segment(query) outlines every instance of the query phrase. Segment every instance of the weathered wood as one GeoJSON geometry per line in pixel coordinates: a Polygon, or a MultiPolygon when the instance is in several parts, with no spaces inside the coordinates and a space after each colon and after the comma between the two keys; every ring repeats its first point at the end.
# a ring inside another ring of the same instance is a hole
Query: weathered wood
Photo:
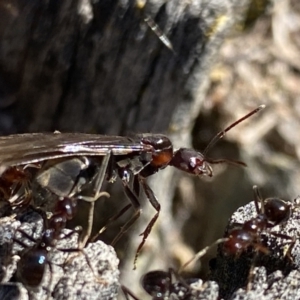
{"type": "MultiPolygon", "coordinates": [[[[135,132],[169,132],[175,146],[190,146],[190,131],[204,99],[209,80],[208,74],[217,57],[219,48],[235,23],[242,17],[249,0],[167,1],[149,0],[141,10],[135,0],[119,1],[115,0],[94,2],[86,0],[46,1],[31,0],[10,2],[2,1],[0,9],[7,15],[7,22],[1,24],[0,65],[0,73],[3,80],[2,103],[0,129],[3,133],[35,131],[51,131],[55,130],[115,134],[125,134],[135,132]],[[172,42],[174,53],[166,48],[144,21],[148,14],[154,19],[172,42]]],[[[169,168],[153,178],[152,186],[163,207],[162,218],[155,230],[161,236],[157,250],[149,248],[146,257],[139,267],[140,271],[125,277],[138,284],[140,276],[147,268],[162,247],[166,250],[158,262],[160,268],[167,267],[171,244],[174,248],[180,238],[170,234],[171,229],[176,232],[177,226],[170,213],[176,182],[173,169],[169,168]]],[[[140,238],[135,235],[127,252],[133,255],[140,238]]],[[[146,223],[152,215],[153,211],[144,210],[146,223]]],[[[127,267],[132,270],[132,258],[127,267]]],[[[142,223],[140,232],[145,228],[142,223]]]]}

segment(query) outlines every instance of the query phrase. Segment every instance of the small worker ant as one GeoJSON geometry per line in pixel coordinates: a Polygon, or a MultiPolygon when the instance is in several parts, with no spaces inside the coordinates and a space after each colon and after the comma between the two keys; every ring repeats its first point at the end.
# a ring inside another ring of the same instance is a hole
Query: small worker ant
{"type": "Polygon", "coordinates": [[[55,247],[46,249],[46,263],[40,255],[42,266],[37,268],[39,250],[36,250],[41,243],[41,233],[45,231],[43,228],[43,219],[40,214],[36,210],[26,211],[26,212],[19,221],[13,218],[9,222],[8,218],[3,218],[0,225],[1,263],[3,270],[3,277],[1,278],[0,293],[5,290],[5,286],[12,286],[12,290],[21,289],[27,294],[23,297],[17,298],[16,299],[77,299],[104,299],[107,294],[116,297],[118,286],[118,260],[112,247],[108,246],[100,241],[88,244],[82,251],[78,250],[78,238],[76,234],[72,235],[72,231],[67,229],[63,230],[62,234],[55,247]],[[29,251],[33,252],[33,261],[27,260],[28,256],[24,260],[22,255],[29,251]],[[20,220],[22,230],[26,232],[31,239],[28,239],[17,230],[20,228],[20,220]],[[25,244],[23,246],[15,242],[11,242],[13,236],[25,244]],[[28,273],[21,269],[22,274],[18,273],[25,263],[28,273]],[[35,280],[41,280],[40,285],[33,285],[35,280]],[[41,268],[45,271],[43,277],[39,276],[41,268]],[[3,252],[7,244],[8,250],[3,252]],[[24,282],[33,280],[33,284],[30,282],[24,282]],[[17,263],[22,261],[22,265],[17,263]]]}
{"type": "Polygon", "coordinates": [[[291,217],[291,204],[278,198],[268,198],[264,200],[261,196],[256,185],[253,186],[254,196],[254,200],[257,216],[247,221],[239,228],[235,228],[230,231],[228,235],[228,240],[223,244],[222,251],[224,255],[239,255],[251,246],[260,251],[268,255],[269,251],[261,242],[261,234],[267,230],[275,236],[291,240],[292,238],[288,236],[272,233],[271,228],[284,223],[291,217]]]}
{"type": "Polygon", "coordinates": [[[248,204],[236,212],[233,216],[230,223],[231,227],[226,234],[227,240],[219,246],[218,255],[211,263],[211,274],[210,279],[217,281],[220,289],[220,297],[225,298],[230,298],[237,289],[247,286],[247,290],[251,289],[254,267],[259,266],[265,266],[269,273],[279,270],[289,272],[293,267],[293,263],[291,256],[296,240],[294,236],[290,234],[290,230],[285,230],[294,212],[295,205],[291,202],[287,202],[281,199],[274,197],[263,199],[260,194],[257,186],[253,186],[254,198],[254,202],[248,204]]]}
{"type": "MultiPolygon", "coordinates": [[[[109,194],[105,192],[100,192],[100,188],[104,179],[106,168],[109,160],[109,156],[106,156],[102,163],[102,168],[97,179],[97,189],[95,197],[78,196],[62,197],[58,197],[58,199],[55,203],[54,210],[51,217],[48,219],[44,216],[44,230],[39,239],[35,239],[30,235],[21,229],[17,229],[17,232],[21,234],[26,239],[35,244],[34,246],[29,248],[23,241],[15,237],[13,240],[25,249],[22,254],[17,267],[17,277],[25,286],[32,287],[38,287],[41,283],[44,276],[46,265],[49,265],[50,271],[52,273],[51,263],[49,259],[49,254],[55,250],[59,250],[65,252],[83,252],[83,249],[87,242],[90,234],[90,228],[92,225],[92,220],[89,220],[88,229],[85,237],[83,241],[77,243],[80,245],[74,249],[70,248],[64,249],[57,247],[58,242],[61,240],[70,238],[72,235],[81,233],[82,229],[77,227],[66,234],[64,230],[66,229],[67,221],[73,219],[77,212],[77,203],[78,199],[83,199],[92,203],[102,196],[109,196],[109,194]]],[[[88,258],[87,263],[89,264],[88,258]]]]}
{"type": "Polygon", "coordinates": [[[73,199],[65,197],[60,199],[57,203],[54,213],[50,219],[46,221],[47,225],[40,238],[36,240],[31,236],[21,229],[17,229],[17,232],[21,233],[23,237],[36,244],[33,247],[28,249],[28,246],[22,241],[14,237],[14,241],[25,249],[18,263],[17,272],[17,277],[25,286],[34,287],[39,286],[44,276],[45,268],[47,264],[52,268],[47,255],[56,247],[57,243],[60,239],[66,238],[75,233],[78,233],[82,229],[75,229],[68,235],[63,235],[63,229],[65,229],[67,220],[69,220],[73,218],[76,212],[76,201],[73,199]]]}
{"type": "MultiPolygon", "coordinates": [[[[22,239],[18,238],[14,238],[15,243],[18,244],[24,248],[20,255],[20,259],[17,264],[15,278],[23,284],[28,289],[29,293],[32,291],[44,291],[48,296],[57,283],[55,279],[65,275],[60,273],[74,269],[78,272],[83,268],[88,274],[85,275],[85,280],[92,280],[93,285],[101,284],[105,286],[104,281],[95,270],[99,267],[93,263],[95,262],[90,260],[90,254],[86,253],[85,248],[80,248],[75,240],[77,237],[73,235],[81,234],[81,227],[70,230],[65,229],[67,221],[73,218],[77,211],[77,199],[64,197],[59,199],[56,205],[56,209],[51,217],[45,221],[45,228],[40,237],[36,239],[26,232],[18,228],[16,232],[22,234],[22,239]],[[28,240],[34,246],[29,246],[23,240],[28,240]],[[50,270],[45,278],[46,267],[50,270]],[[42,283],[45,279],[47,282],[46,288],[42,283]],[[70,253],[77,254],[70,256],[62,255],[70,253]],[[81,269],[77,269],[80,264],[81,269]],[[85,262],[81,261],[85,258],[85,262]]],[[[89,252],[91,252],[92,244],[87,247],[89,252]]],[[[103,243],[99,241],[97,244],[103,243]]]]}
{"type": "MultiPolygon", "coordinates": [[[[206,299],[207,293],[211,294],[211,290],[216,291],[215,299],[217,296],[217,288],[213,289],[213,285],[218,285],[213,282],[204,282],[199,278],[184,278],[180,275],[188,265],[204,256],[213,246],[227,241],[227,238],[222,238],[201,250],[188,261],[177,271],[170,267],[168,271],[156,270],[148,272],[141,278],[141,284],[143,288],[152,298],[152,300],[169,299],[187,300],[190,299],[206,299]]],[[[126,286],[121,286],[126,299],[129,300],[129,296],[135,300],[139,300],[139,298],[132,293],[126,286]]]]}

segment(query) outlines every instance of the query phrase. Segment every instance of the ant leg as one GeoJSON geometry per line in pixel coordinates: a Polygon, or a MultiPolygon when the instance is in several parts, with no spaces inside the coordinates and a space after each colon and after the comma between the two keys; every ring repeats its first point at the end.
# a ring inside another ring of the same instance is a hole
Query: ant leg
{"type": "Polygon", "coordinates": [[[274,236],[282,239],[286,239],[290,241],[289,244],[289,246],[284,256],[288,257],[291,262],[293,261],[293,259],[291,255],[291,253],[296,242],[296,237],[292,237],[284,234],[281,234],[270,231],[269,233],[274,236]]]}
{"type": "MultiPolygon", "coordinates": [[[[19,228],[17,228],[15,232],[15,233],[18,232],[22,234],[23,238],[25,237],[27,239],[31,242],[33,243],[37,243],[38,241],[38,239],[35,239],[30,235],[23,230],[19,228]]],[[[15,237],[12,238],[14,242],[15,242],[24,248],[33,247],[25,243],[19,239],[18,239],[15,237]]]]}
{"type": "MultiPolygon", "coordinates": [[[[117,242],[121,237],[136,221],[140,216],[142,210],[138,199],[136,195],[133,192],[128,185],[129,184],[125,181],[123,181],[124,189],[126,195],[130,201],[132,203],[129,205],[133,207],[135,212],[134,213],[132,217],[122,226],[120,231],[116,237],[114,239],[111,244],[111,245],[115,245],[117,242]]],[[[127,210],[129,208],[128,206],[127,210]]]]}
{"type": "Polygon", "coordinates": [[[88,217],[88,224],[87,229],[85,233],[85,235],[81,242],[80,247],[84,247],[90,237],[92,231],[94,215],[95,201],[96,201],[102,196],[110,197],[110,195],[106,192],[100,192],[102,186],[105,179],[106,172],[109,162],[111,156],[111,152],[105,156],[102,161],[100,169],[95,179],[94,188],[94,196],[90,197],[86,196],[78,196],[78,199],[84,200],[85,201],[90,202],[90,207],[88,217]]]}
{"type": "Polygon", "coordinates": [[[161,207],[159,202],[158,201],[151,188],[147,184],[145,179],[139,176],[139,180],[146,195],[149,201],[156,211],[156,213],[153,218],[152,218],[144,231],[139,235],[143,237],[142,241],[139,245],[134,259],[134,268],[135,270],[136,266],[137,259],[142,248],[145,243],[147,238],[151,231],[159,215],[161,207]]]}
{"type": "MultiPolygon", "coordinates": [[[[61,248],[57,247],[54,249],[67,253],[75,253],[77,254],[71,257],[68,257],[63,265],[64,267],[64,265],[69,263],[74,259],[80,254],[83,254],[88,265],[93,274],[96,279],[102,282],[99,278],[91,264],[91,263],[87,255],[82,247],[80,247],[80,242],[78,242],[78,248],[61,248]]],[[[64,239],[69,238],[76,233],[79,234],[82,232],[82,227],[78,226],[79,227],[76,227],[70,232],[62,237],[64,239]]]]}
{"type": "MultiPolygon", "coordinates": [[[[256,253],[253,259],[253,263],[252,263],[249,271],[247,287],[247,291],[250,291],[252,288],[252,284],[254,276],[255,261],[256,262],[258,258],[258,251],[261,252],[266,255],[270,254],[270,250],[265,246],[259,242],[255,243],[252,243],[253,248],[256,250],[256,253]]],[[[292,260],[291,257],[291,251],[294,245],[296,240],[293,238],[289,236],[282,234],[280,234],[273,232],[270,231],[269,234],[271,234],[276,237],[280,237],[279,238],[292,240],[288,249],[285,255],[286,256],[290,259],[292,260]]]]}
{"type": "Polygon", "coordinates": [[[291,254],[292,251],[295,245],[296,241],[296,237],[293,237],[291,242],[290,243],[290,244],[285,254],[285,257],[289,257],[287,258],[292,262],[294,262],[294,260],[291,254]]]}
{"type": "Polygon", "coordinates": [[[47,294],[47,298],[46,298],[47,300],[50,299],[51,295],[50,296],[51,291],[51,289],[50,291],[53,279],[53,275],[52,277],[53,271],[51,262],[47,260],[47,264],[49,268],[49,289],[46,289],[47,294]]]}
{"type": "Polygon", "coordinates": [[[116,214],[111,217],[110,217],[105,226],[102,227],[99,231],[90,241],[93,242],[97,240],[100,234],[101,235],[109,226],[109,225],[115,221],[123,215],[128,209],[132,207],[132,204],[129,204],[124,207],[116,214]]]}
{"type": "Polygon", "coordinates": [[[123,285],[121,285],[121,288],[126,300],[130,300],[129,296],[135,300],[139,300],[140,299],[136,297],[128,288],[123,285]]]}
{"type": "MultiPolygon", "coordinates": [[[[118,219],[132,207],[132,204],[129,204],[124,207],[116,214],[111,217],[110,217],[105,226],[102,227],[99,231],[91,240],[91,241],[95,241],[101,233],[102,234],[109,226],[109,225],[118,219]]],[[[136,176],[133,179],[133,191],[132,191],[135,195],[139,195],[140,185],[140,183],[136,176]]]]}

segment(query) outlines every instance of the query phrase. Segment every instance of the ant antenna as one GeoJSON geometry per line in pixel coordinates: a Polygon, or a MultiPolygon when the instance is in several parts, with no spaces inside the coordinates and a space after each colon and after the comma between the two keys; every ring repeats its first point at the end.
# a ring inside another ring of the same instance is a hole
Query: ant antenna
{"type": "Polygon", "coordinates": [[[227,132],[234,127],[256,113],[265,108],[266,104],[265,106],[264,104],[257,107],[257,108],[252,111],[236,121],[223,130],[218,133],[218,134],[214,136],[207,146],[203,152],[204,157],[205,157],[208,151],[221,139],[225,136],[226,132],[227,132]]]}
{"type": "Polygon", "coordinates": [[[257,214],[261,214],[259,213],[265,214],[265,211],[264,202],[263,198],[262,198],[258,188],[255,184],[253,187],[254,197],[255,209],[256,207],[257,214]],[[260,209],[258,203],[260,203],[261,207],[260,209]]]}

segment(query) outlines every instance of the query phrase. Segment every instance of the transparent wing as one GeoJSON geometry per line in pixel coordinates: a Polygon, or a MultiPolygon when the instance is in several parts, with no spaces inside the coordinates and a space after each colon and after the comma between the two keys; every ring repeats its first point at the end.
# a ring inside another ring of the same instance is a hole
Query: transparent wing
{"type": "Polygon", "coordinates": [[[19,134],[0,137],[0,164],[1,168],[10,166],[34,163],[50,159],[74,156],[102,156],[110,152],[114,155],[125,155],[131,153],[138,152],[136,153],[151,151],[152,148],[146,145],[142,145],[138,138],[133,138],[117,136],[109,136],[92,134],[76,133],[28,133],[24,134],[19,134]]]}

